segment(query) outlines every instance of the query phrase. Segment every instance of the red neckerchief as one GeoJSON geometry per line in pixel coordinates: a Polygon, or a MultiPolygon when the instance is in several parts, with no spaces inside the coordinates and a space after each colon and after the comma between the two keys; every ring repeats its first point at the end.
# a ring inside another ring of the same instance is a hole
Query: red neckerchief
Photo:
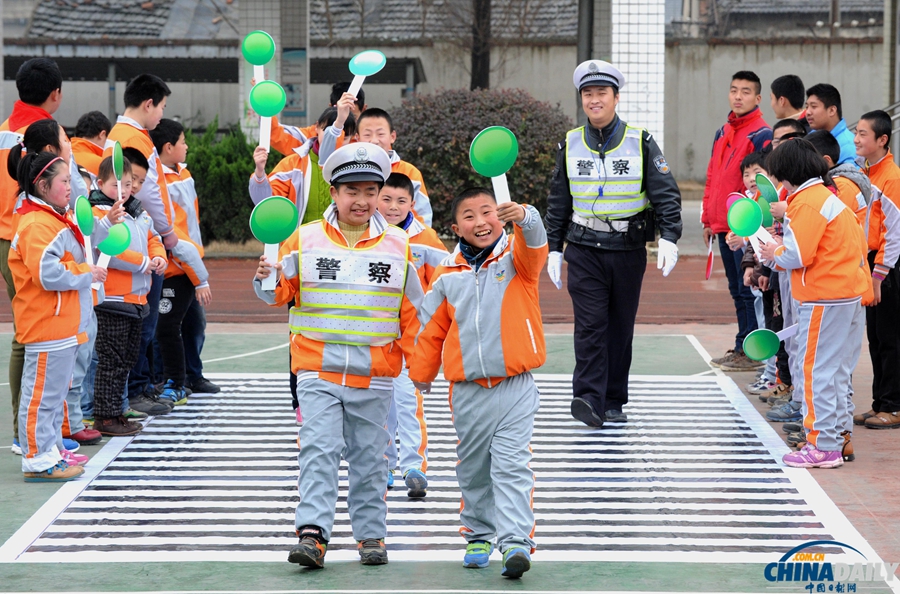
{"type": "Polygon", "coordinates": [[[39,212],[37,211],[47,212],[62,222],[72,230],[80,244],[84,247],[84,238],[82,233],[75,222],[69,218],[60,214],[50,206],[43,206],[34,202],[27,197],[17,211],[18,215],[24,215],[31,212],[39,212]]]}
{"type": "Polygon", "coordinates": [[[14,104],[12,112],[9,118],[9,129],[15,131],[28,126],[36,121],[44,119],[52,119],[52,115],[42,108],[25,103],[18,99],[14,104]]]}

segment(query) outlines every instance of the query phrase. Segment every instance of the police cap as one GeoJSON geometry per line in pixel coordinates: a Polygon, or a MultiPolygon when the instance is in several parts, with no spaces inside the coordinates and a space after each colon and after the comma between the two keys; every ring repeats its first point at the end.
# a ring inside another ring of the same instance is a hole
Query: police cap
{"type": "Polygon", "coordinates": [[[332,184],[362,181],[374,181],[384,183],[391,172],[391,163],[388,155],[382,148],[370,143],[360,142],[345,145],[333,152],[325,161],[322,172],[325,181],[332,184]]]}
{"type": "Polygon", "coordinates": [[[625,78],[621,71],[616,68],[606,61],[598,60],[588,60],[578,65],[574,71],[573,82],[576,88],[579,92],[584,88],[590,86],[611,86],[617,89],[624,87],[625,83],[625,78]]]}

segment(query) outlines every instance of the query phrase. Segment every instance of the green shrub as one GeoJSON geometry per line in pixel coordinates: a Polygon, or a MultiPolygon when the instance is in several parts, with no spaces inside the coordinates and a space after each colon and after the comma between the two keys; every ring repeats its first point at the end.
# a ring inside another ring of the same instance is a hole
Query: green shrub
{"type": "MultiPolygon", "coordinates": [[[[238,126],[232,128],[220,138],[217,138],[218,120],[213,120],[201,136],[186,130],[185,135],[188,146],[187,165],[194,179],[199,203],[201,232],[205,243],[214,241],[243,242],[252,238],[249,226],[249,219],[253,204],[249,196],[248,183],[254,169],[253,154],[256,144],[251,144],[238,126]]],[[[272,149],[267,165],[267,172],[281,159],[281,155],[272,149]]]]}
{"type": "Polygon", "coordinates": [[[507,175],[512,200],[530,204],[545,212],[551,174],[556,159],[556,146],[572,126],[570,121],[559,108],[535,99],[522,90],[499,90],[448,90],[429,95],[421,95],[406,101],[391,114],[398,135],[394,147],[404,160],[411,162],[422,171],[434,212],[434,227],[441,234],[452,235],[449,207],[454,195],[464,188],[474,186],[490,186],[490,180],[479,175],[473,170],[469,160],[469,146],[478,132],[489,126],[500,125],[508,128],[518,137],[519,155],[516,163],[507,175]]]}

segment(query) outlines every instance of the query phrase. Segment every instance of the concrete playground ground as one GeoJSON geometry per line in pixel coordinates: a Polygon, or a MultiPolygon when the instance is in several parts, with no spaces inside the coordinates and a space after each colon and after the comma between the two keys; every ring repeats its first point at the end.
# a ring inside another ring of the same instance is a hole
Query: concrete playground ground
{"type": "MultiPolygon", "coordinates": [[[[496,555],[489,570],[469,571],[459,566],[464,544],[461,538],[450,556],[437,552],[406,561],[401,550],[387,567],[364,567],[355,562],[327,561],[325,571],[313,572],[282,562],[241,561],[227,555],[198,561],[176,547],[163,561],[117,556],[100,548],[91,556],[42,562],[11,554],[13,541],[27,539],[31,524],[52,522],[56,516],[44,518],[61,490],[58,485],[26,484],[20,479],[20,458],[9,454],[11,431],[7,423],[0,445],[0,591],[97,592],[548,592],[805,592],[806,582],[768,582],[764,576],[765,563],[693,551],[685,538],[674,534],[665,541],[670,548],[685,544],[682,556],[646,554],[642,559],[607,554],[542,557],[541,538],[553,540],[554,529],[538,525],[538,547],[531,570],[520,582],[501,579],[496,555]]],[[[784,436],[779,427],[769,428],[760,417],[769,407],[745,392],[755,373],[722,374],[709,368],[706,361],[733,346],[733,311],[720,265],[709,282],[703,280],[705,257],[686,255],[668,279],[662,279],[652,262],[648,267],[637,328],[632,373],[638,381],[707,381],[736,386],[732,400],[750,426],[774,449],[772,435],[784,436]]],[[[846,534],[855,533],[885,563],[900,563],[900,477],[896,468],[900,432],[859,429],[852,435],[857,459],[836,470],[801,471],[803,481],[824,493],[816,512],[824,522],[849,522],[846,534]]],[[[283,374],[287,363],[286,311],[267,308],[253,296],[249,281],[254,268],[251,260],[211,260],[213,303],[208,311],[209,325],[204,357],[206,374],[226,382],[231,376],[283,374]]],[[[570,376],[574,363],[570,304],[566,290],[558,292],[546,281],[541,290],[548,350],[548,363],[537,372],[549,378],[570,376]]],[[[854,378],[854,401],[858,410],[869,409],[872,372],[865,344],[854,378]]],[[[0,303],[0,369],[5,369],[9,353],[8,302],[0,303]]],[[[105,439],[101,445],[81,448],[99,464],[109,464],[111,443],[105,439]]],[[[0,419],[10,419],[9,385],[0,386],[0,419]]],[[[862,585],[858,591],[877,592],[900,591],[897,582],[862,585]]],[[[715,423],[717,413],[695,408],[697,424],[715,423]]],[[[248,431],[258,430],[256,417],[251,414],[234,422],[248,431]]],[[[709,445],[728,452],[728,440],[709,445]]],[[[678,408],[659,408],[677,416],[678,408]]],[[[740,490],[723,490],[724,498],[740,490]]],[[[546,402],[555,405],[552,390],[546,402]]],[[[181,508],[180,501],[170,501],[173,508],[181,508]]],[[[645,426],[640,417],[632,425],[645,426]]],[[[744,499],[750,509],[755,501],[744,499]]]]}

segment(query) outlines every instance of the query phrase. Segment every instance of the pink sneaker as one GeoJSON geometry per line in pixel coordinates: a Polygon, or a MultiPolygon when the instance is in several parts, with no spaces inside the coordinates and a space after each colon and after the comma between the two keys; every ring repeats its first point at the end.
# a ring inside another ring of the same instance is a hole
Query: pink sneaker
{"type": "Polygon", "coordinates": [[[801,449],[783,456],[783,463],[788,466],[799,468],[836,468],[843,465],[843,459],[841,450],[831,451],[822,451],[808,444],[801,449]]]}
{"type": "Polygon", "coordinates": [[[299,407],[295,409],[296,415],[296,424],[301,427],[303,423],[303,419],[302,415],[301,410],[299,407]]]}
{"type": "Polygon", "coordinates": [[[64,461],[70,466],[84,466],[90,458],[87,456],[75,453],[68,450],[61,450],[60,452],[64,461]]]}

